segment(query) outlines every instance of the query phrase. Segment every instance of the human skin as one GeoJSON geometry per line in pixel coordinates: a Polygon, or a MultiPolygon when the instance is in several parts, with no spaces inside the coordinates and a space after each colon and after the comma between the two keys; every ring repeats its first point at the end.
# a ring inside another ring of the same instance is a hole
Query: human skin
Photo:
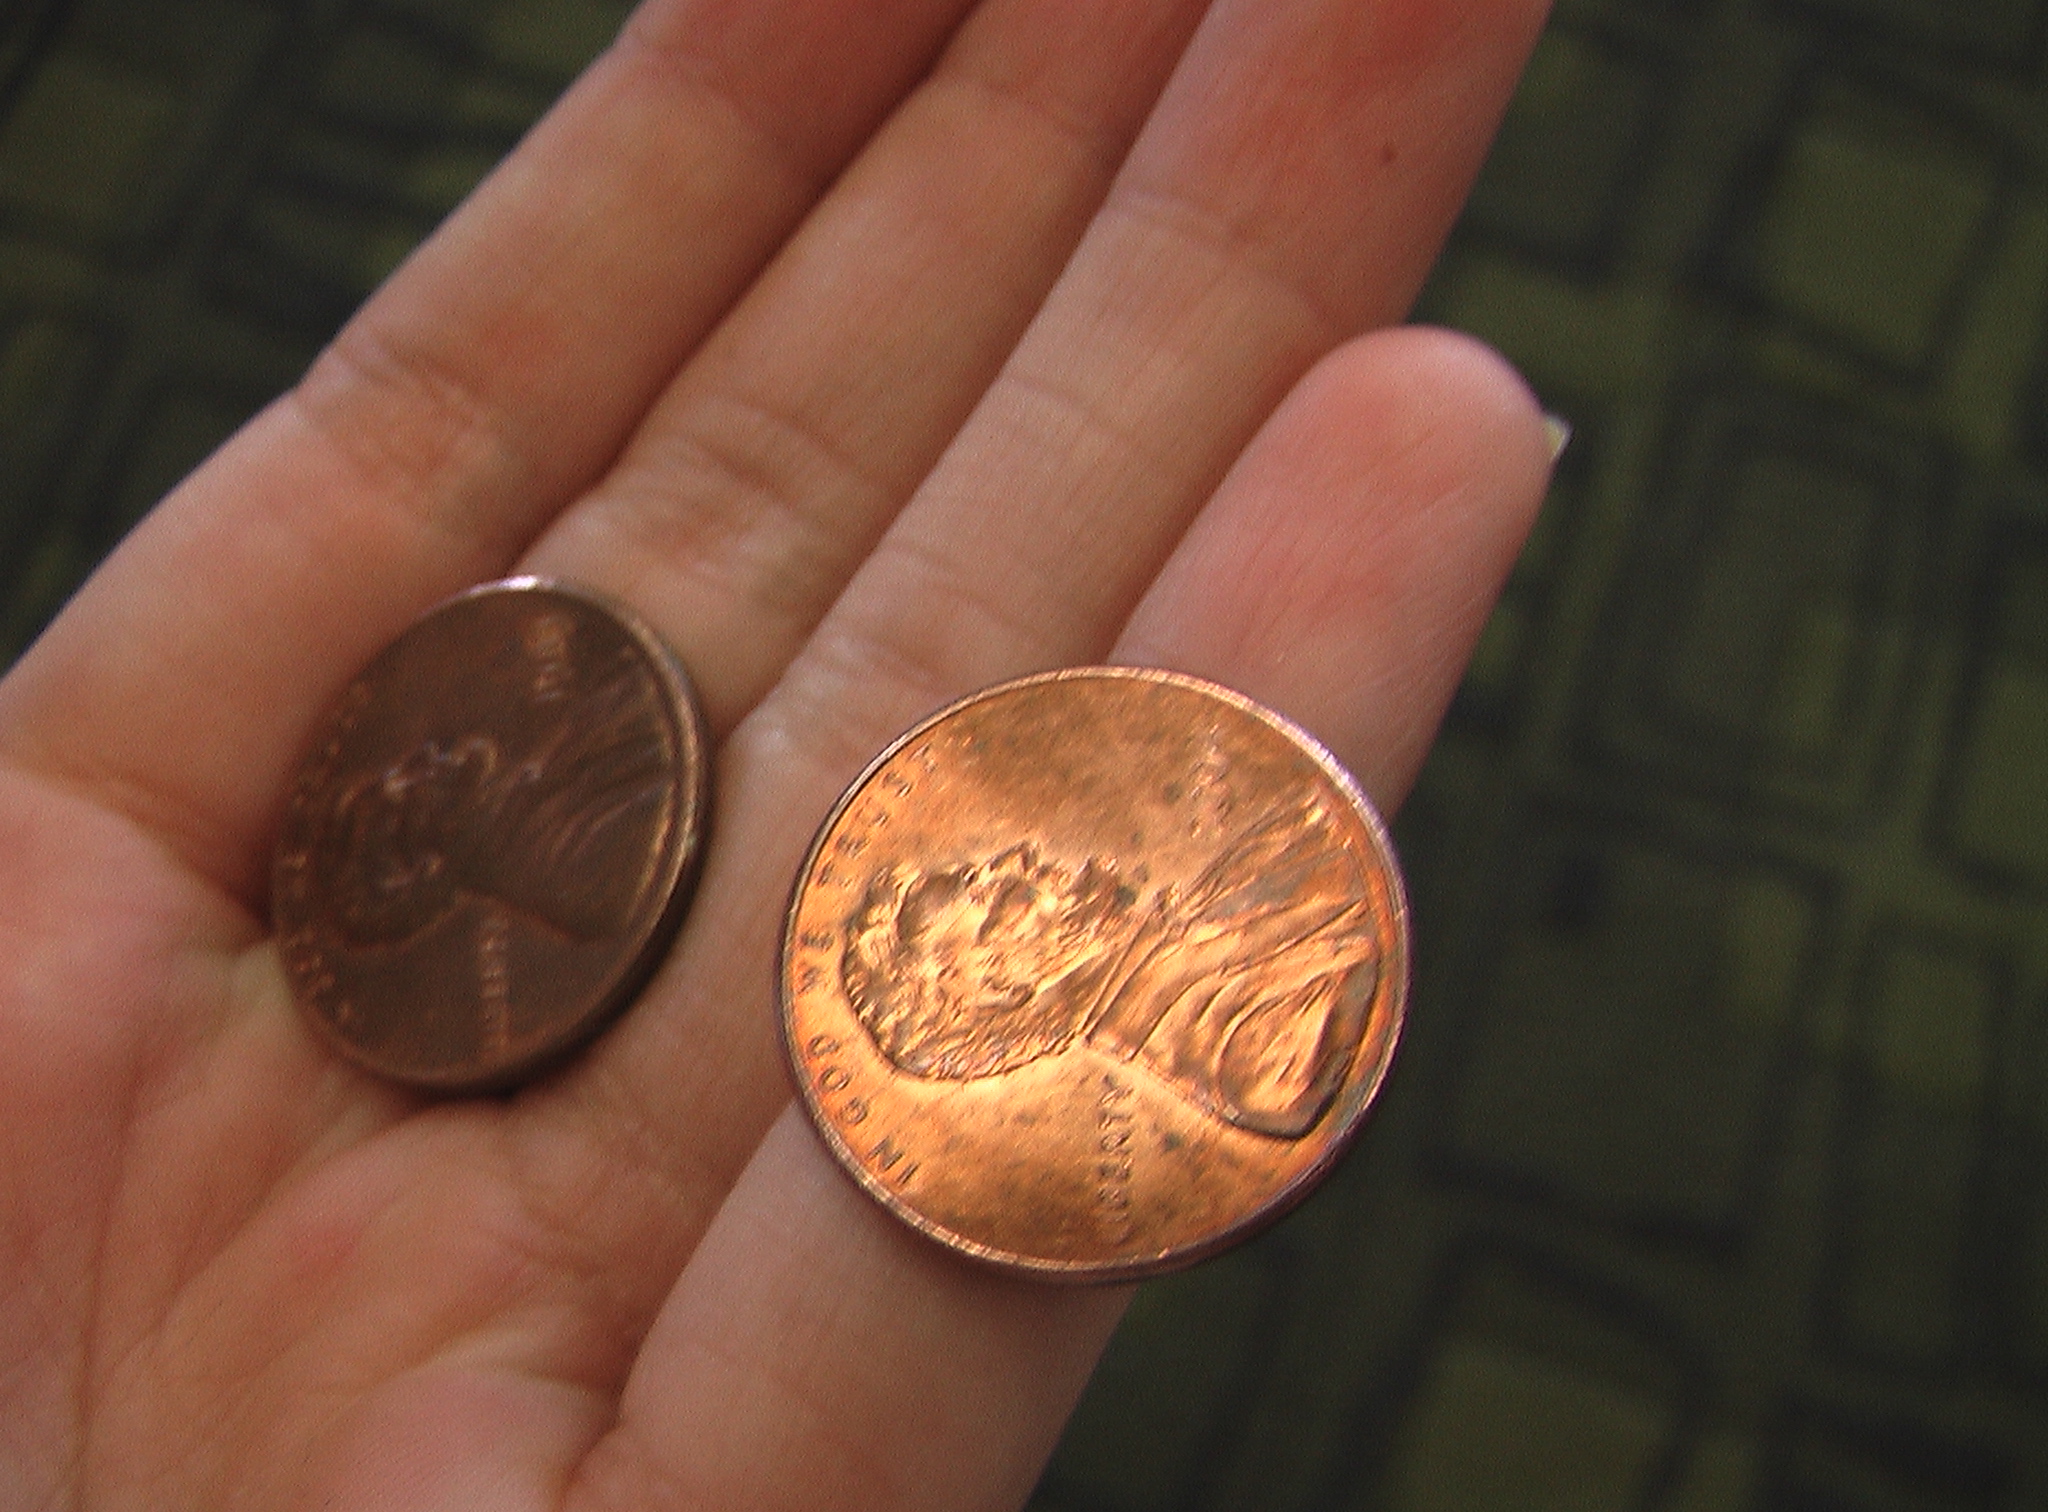
{"type": "Polygon", "coordinates": [[[1026,670],[1108,659],[1173,667],[1231,684],[1305,724],[1389,807],[1404,793],[1544,488],[1549,454],[1537,406],[1499,359],[1460,336],[1388,327],[1407,307],[1466,189],[1542,18],[1534,0],[1118,0],[648,0],[619,41],[304,376],[147,518],[0,687],[0,1507],[985,1508],[1021,1503],[1123,1304],[1119,1290],[1047,1287],[978,1269],[896,1226],[839,1175],[789,1103],[770,991],[781,905],[810,833],[848,778],[898,731],[956,694],[1026,670]],[[325,1053],[292,1009],[266,919],[267,851],[293,765],[323,709],[354,670],[430,602],[514,568],[580,579],[637,607],[691,667],[718,745],[713,839],[692,916],[639,1006],[575,1063],[512,1099],[432,1102],[380,1085],[325,1053]]]}

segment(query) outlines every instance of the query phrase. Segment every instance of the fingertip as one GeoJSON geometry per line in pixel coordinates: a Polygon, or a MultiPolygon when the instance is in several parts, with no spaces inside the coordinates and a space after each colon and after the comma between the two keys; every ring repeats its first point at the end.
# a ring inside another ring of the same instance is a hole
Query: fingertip
{"type": "Polygon", "coordinates": [[[1530,507],[1539,502],[1557,450],[1546,409],[1522,374],[1498,350],[1475,336],[1449,327],[1415,325],[1370,332],[1334,350],[1305,380],[1290,403],[1335,409],[1384,426],[1391,436],[1443,447],[1445,464],[1457,463],[1473,469],[1498,470],[1500,483],[1521,482],[1523,488],[1505,490],[1508,495],[1536,493],[1530,507]]]}
{"type": "Polygon", "coordinates": [[[1436,328],[1402,328],[1366,335],[1334,351],[1306,376],[1247,449],[1137,610],[1117,651],[1118,659],[1172,666],[1228,683],[1289,713],[1327,742],[1377,798],[1390,804],[1406,791],[1544,495],[1552,463],[1542,406],[1506,359],[1471,336],[1436,328]]]}

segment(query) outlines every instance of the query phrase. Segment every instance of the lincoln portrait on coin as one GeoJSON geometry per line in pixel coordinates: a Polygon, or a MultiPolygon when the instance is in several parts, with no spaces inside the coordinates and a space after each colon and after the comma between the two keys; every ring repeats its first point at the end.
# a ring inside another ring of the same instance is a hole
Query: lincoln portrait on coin
{"type": "Polygon", "coordinates": [[[840,974],[849,1000],[880,1051],[902,1071],[926,1079],[965,1080],[993,1076],[1082,1044],[1151,1070],[1182,1095],[1233,1125],[1275,1137],[1298,1138],[1326,1112],[1362,1036],[1379,966],[1373,910],[1323,805],[1313,800],[1270,812],[1228,840],[1211,863],[1184,885],[1147,890],[1142,871],[1126,876],[1113,859],[1093,858],[1066,866],[1024,843],[984,859],[930,870],[888,866],[873,874],[848,924],[840,974]]]}
{"type": "Polygon", "coordinates": [[[598,939],[629,916],[648,883],[652,854],[648,838],[667,821],[670,803],[664,760],[672,742],[646,679],[629,661],[590,674],[575,700],[538,704],[523,720],[430,738],[337,789],[316,831],[319,865],[341,934],[356,947],[395,946],[433,926],[466,899],[508,909],[566,939],[598,939]]]}

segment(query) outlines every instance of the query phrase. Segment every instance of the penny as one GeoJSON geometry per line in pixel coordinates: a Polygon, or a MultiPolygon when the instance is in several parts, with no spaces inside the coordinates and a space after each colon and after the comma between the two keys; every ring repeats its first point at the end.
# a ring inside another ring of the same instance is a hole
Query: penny
{"type": "Polygon", "coordinates": [[[827,818],[800,872],[786,922],[779,977],[786,1049],[800,1094],[830,1150],[870,1195],[921,1232],[975,1258],[1044,1277],[1095,1280],[1135,1278],[1179,1267],[1246,1237],[1301,1200],[1353,1139],[1386,1071],[1404,1011],[1408,955],[1405,893],[1383,825],[1353,779],[1306,733],[1240,695],[1194,678],[1140,669],[1085,668],[997,686],[948,708],[900,738],[855,781],[827,818]]]}
{"type": "Polygon", "coordinates": [[[344,690],[296,778],[273,860],[273,920],[290,985],[310,1024],[341,1054],[381,1076],[422,1088],[455,1092],[502,1089],[542,1072],[589,1039],[629,1003],[661,957],[681,916],[701,848],[707,793],[706,737],[686,674],[650,629],[622,609],[564,585],[523,577],[472,589],[432,610],[383,651],[344,690]]]}

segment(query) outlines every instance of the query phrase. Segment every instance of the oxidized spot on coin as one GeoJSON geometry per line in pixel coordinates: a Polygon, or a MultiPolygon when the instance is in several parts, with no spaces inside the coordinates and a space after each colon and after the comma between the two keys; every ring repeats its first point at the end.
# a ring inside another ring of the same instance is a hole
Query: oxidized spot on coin
{"type": "Polygon", "coordinates": [[[599,1029],[635,992],[674,928],[700,845],[705,783],[704,739],[685,677],[650,632],[603,603],[560,586],[524,578],[463,594],[427,616],[384,652],[351,685],[297,782],[276,857],[274,911],[293,988],[313,1020],[344,1053],[388,1077],[452,1091],[504,1085],[545,1065],[599,1029]]]}
{"type": "Polygon", "coordinates": [[[1390,1055],[1406,986],[1405,906],[1382,828],[1354,784],[1307,736],[1238,696],[1191,679],[1120,669],[1086,669],[1003,686],[964,702],[906,736],[853,786],[821,833],[792,905],[782,982],[792,1063],[828,1142],[868,1188],[921,1229],[978,1256],[1055,1274],[1141,1275],[1207,1252],[1296,1200],[1354,1130],[1390,1055]]]}

